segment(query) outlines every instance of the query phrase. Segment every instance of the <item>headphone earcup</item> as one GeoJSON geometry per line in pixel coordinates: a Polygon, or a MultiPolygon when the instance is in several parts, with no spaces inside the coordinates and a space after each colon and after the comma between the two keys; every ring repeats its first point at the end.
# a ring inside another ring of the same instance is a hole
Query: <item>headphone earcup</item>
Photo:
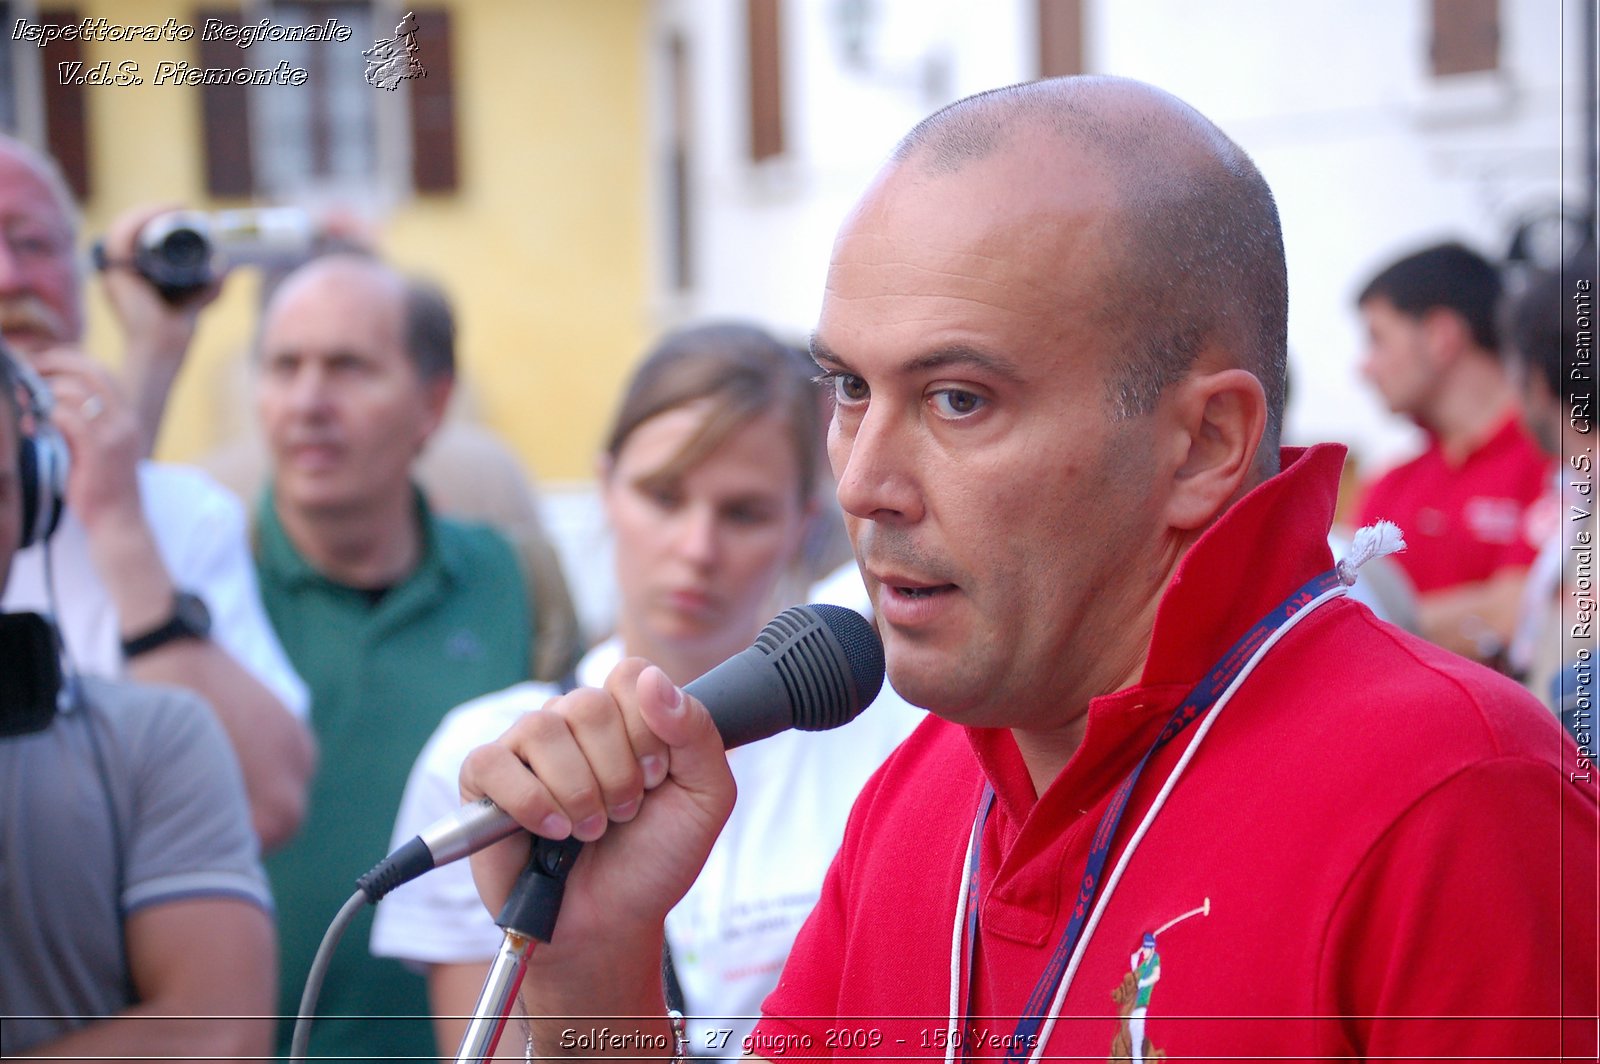
{"type": "Polygon", "coordinates": [[[21,520],[19,549],[30,547],[34,541],[34,531],[38,508],[37,486],[38,482],[38,464],[33,442],[30,437],[24,436],[19,440],[19,473],[21,508],[21,520]]]}
{"type": "Polygon", "coordinates": [[[25,548],[44,541],[56,529],[63,507],[68,452],[64,441],[54,429],[45,424],[32,436],[25,436],[20,440],[19,467],[22,508],[21,547],[25,548]]]}

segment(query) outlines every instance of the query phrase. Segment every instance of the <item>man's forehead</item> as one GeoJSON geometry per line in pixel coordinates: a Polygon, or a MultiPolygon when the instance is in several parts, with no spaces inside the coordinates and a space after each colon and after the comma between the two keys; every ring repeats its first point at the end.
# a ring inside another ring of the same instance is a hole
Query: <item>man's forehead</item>
{"type": "Polygon", "coordinates": [[[1025,144],[1004,147],[951,171],[929,169],[915,157],[889,166],[876,179],[841,226],[830,261],[829,287],[852,282],[850,271],[881,264],[909,263],[1010,289],[1029,291],[1046,300],[1058,300],[1063,287],[1082,286],[1084,274],[1098,275],[1107,257],[1119,205],[1113,182],[1085,159],[1064,155],[1064,149],[1043,149],[1025,144]]]}
{"type": "Polygon", "coordinates": [[[1389,331],[1417,324],[1418,318],[1399,310],[1387,296],[1374,295],[1360,303],[1359,310],[1362,318],[1369,327],[1389,331]]]}
{"type": "Polygon", "coordinates": [[[10,216],[21,214],[53,222],[65,222],[63,214],[48,181],[27,160],[0,149],[0,211],[10,216]]]}
{"type": "Polygon", "coordinates": [[[324,349],[337,350],[399,345],[402,331],[403,302],[400,290],[380,271],[347,270],[341,268],[309,271],[288,280],[271,301],[261,332],[263,350],[291,348],[305,352],[324,349]]]}
{"type": "Polygon", "coordinates": [[[381,265],[363,260],[331,257],[316,261],[294,273],[284,281],[272,299],[269,311],[272,317],[283,317],[286,311],[302,310],[310,306],[348,308],[351,316],[365,315],[379,309],[392,309],[397,316],[403,302],[403,287],[398,278],[381,265]]]}
{"type": "MultiPolygon", "coordinates": [[[[994,352],[992,346],[974,340],[988,330],[1024,330],[1043,339],[1096,321],[1109,282],[1108,215],[1097,195],[1004,202],[1004,197],[972,195],[971,188],[959,188],[960,174],[925,183],[915,179],[896,185],[878,185],[842,228],[833,250],[817,335],[821,351],[839,355],[861,329],[918,332],[928,348],[918,355],[994,352]]],[[[982,190],[982,180],[965,184],[982,190]]]]}

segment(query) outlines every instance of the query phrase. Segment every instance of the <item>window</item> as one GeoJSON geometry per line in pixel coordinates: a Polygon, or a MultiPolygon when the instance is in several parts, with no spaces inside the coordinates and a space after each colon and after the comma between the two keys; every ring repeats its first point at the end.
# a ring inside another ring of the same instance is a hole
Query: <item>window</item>
{"type": "Polygon", "coordinates": [[[276,0],[239,9],[197,12],[197,22],[213,19],[248,32],[264,20],[278,32],[241,49],[240,38],[200,41],[200,65],[207,67],[251,66],[258,71],[305,71],[301,84],[211,84],[202,86],[208,191],[220,197],[261,196],[279,200],[339,196],[454,191],[458,180],[449,16],[445,10],[401,11],[383,0],[276,0]],[[365,53],[390,40],[413,42],[423,77],[378,78],[365,53]],[[270,39],[297,35],[292,28],[330,27],[338,32],[311,40],[270,39]]]}
{"type": "Polygon", "coordinates": [[[32,3],[0,2],[0,25],[5,33],[0,42],[0,128],[51,155],[57,162],[73,194],[82,202],[90,193],[85,86],[65,82],[56,74],[63,64],[83,61],[83,43],[76,39],[53,39],[41,46],[37,41],[12,39],[18,19],[37,26],[66,26],[81,22],[81,13],[71,7],[57,7],[41,14],[32,3]]]}
{"type": "Polygon", "coordinates": [[[751,160],[757,162],[779,156],[784,152],[784,133],[780,29],[781,13],[779,0],[747,0],[748,63],[749,67],[749,150],[751,160]]]}
{"type": "Polygon", "coordinates": [[[1432,75],[1437,77],[1493,71],[1499,66],[1499,0],[1431,0],[1431,25],[1430,56],[1432,75]]]}
{"type": "Polygon", "coordinates": [[[1039,74],[1040,78],[1080,74],[1085,72],[1083,40],[1083,16],[1081,0],[1037,0],[1037,14],[1039,57],[1039,74]]]}
{"type": "Polygon", "coordinates": [[[274,26],[315,28],[333,20],[352,31],[347,40],[260,41],[249,50],[256,69],[277,70],[283,65],[308,72],[304,84],[251,87],[248,93],[249,125],[254,143],[272,148],[253,152],[253,189],[274,198],[287,198],[306,192],[360,192],[380,179],[377,109],[382,91],[366,83],[364,51],[378,39],[370,5],[363,3],[276,3],[268,16],[274,26]]]}
{"type": "Polygon", "coordinates": [[[0,44],[0,129],[17,136],[19,132],[19,73],[17,68],[20,58],[17,54],[17,46],[11,39],[11,29],[15,17],[11,4],[0,0],[0,28],[4,33],[3,44],[0,44]]]}
{"type": "Polygon", "coordinates": [[[687,42],[680,32],[672,32],[666,43],[666,83],[669,97],[666,117],[668,133],[665,144],[664,175],[666,222],[666,275],[670,289],[676,292],[687,292],[693,288],[695,279],[693,252],[693,202],[690,174],[691,137],[691,71],[687,42]]]}

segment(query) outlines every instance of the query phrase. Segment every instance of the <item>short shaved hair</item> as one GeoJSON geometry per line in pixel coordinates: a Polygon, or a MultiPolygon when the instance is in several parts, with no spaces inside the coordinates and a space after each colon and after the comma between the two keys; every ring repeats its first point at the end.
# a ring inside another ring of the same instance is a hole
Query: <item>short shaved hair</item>
{"type": "Polygon", "coordinates": [[[1287,390],[1287,274],[1280,220],[1271,191],[1248,155],[1199,112],[1158,89],[1128,79],[1074,76],[998,88],[957,102],[924,119],[897,145],[891,161],[951,174],[1028,136],[1049,135],[1081,154],[1107,177],[1121,204],[1109,227],[1115,232],[1096,316],[1124,353],[1112,375],[1109,400],[1115,416],[1128,418],[1150,413],[1167,387],[1185,377],[1201,350],[1214,343],[1234,353],[1239,365],[1258,377],[1267,398],[1267,423],[1257,467],[1275,472],[1287,390]]]}

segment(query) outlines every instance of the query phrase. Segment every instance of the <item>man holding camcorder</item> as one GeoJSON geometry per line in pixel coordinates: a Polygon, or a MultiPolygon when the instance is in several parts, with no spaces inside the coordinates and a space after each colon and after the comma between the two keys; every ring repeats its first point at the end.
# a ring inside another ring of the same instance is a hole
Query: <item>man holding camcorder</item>
{"type": "MultiPolygon", "coordinates": [[[[29,431],[48,423],[62,438],[71,466],[58,483],[37,486],[47,509],[66,503],[61,527],[48,543],[19,552],[3,604],[6,610],[38,610],[54,614],[72,664],[86,673],[187,687],[209,701],[241,762],[255,830],[268,849],[286,840],[300,822],[314,753],[303,719],[307,698],[261,609],[247,545],[242,507],[216,485],[196,472],[141,461],[149,446],[111,374],[79,350],[83,327],[81,276],[76,257],[76,211],[65,185],[49,160],[13,138],[0,136],[0,333],[40,378],[29,390],[29,431]]],[[[124,368],[150,371],[182,363],[170,353],[187,347],[205,293],[174,307],[129,265],[135,235],[156,211],[125,215],[107,237],[103,276],[106,292],[127,338],[124,368]]]]}

